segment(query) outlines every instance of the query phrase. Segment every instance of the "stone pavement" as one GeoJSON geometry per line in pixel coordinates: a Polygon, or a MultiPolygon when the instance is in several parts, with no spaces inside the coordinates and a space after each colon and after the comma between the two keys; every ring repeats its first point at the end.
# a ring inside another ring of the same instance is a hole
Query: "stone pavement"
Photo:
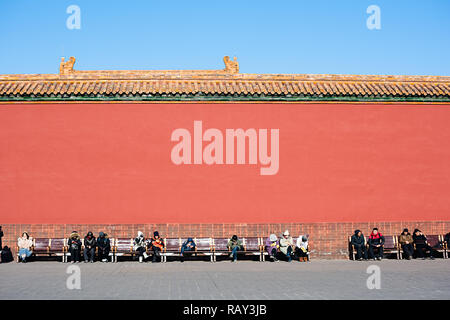
{"type": "Polygon", "coordinates": [[[259,300],[276,299],[450,299],[450,260],[450,259],[423,260],[404,261],[390,260],[361,262],[334,260],[314,260],[308,263],[301,263],[240,261],[234,264],[227,261],[213,263],[201,261],[172,262],[154,264],[150,263],[124,262],[115,263],[73,264],[79,266],[81,271],[81,289],[67,290],[66,281],[70,275],[65,272],[71,264],[47,261],[30,262],[26,264],[9,263],[0,265],[0,299],[187,299],[255,299],[259,300]],[[368,276],[367,267],[371,265],[378,265],[381,269],[381,289],[368,289],[366,283],[368,276]]]}

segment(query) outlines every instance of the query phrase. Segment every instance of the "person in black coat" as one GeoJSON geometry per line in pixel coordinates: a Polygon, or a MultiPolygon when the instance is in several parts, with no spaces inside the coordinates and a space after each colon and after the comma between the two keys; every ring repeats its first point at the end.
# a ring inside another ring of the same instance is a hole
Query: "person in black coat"
{"type": "Polygon", "coordinates": [[[413,240],[415,245],[416,251],[416,255],[418,258],[422,258],[424,261],[426,254],[428,250],[430,255],[429,254],[430,259],[434,259],[433,253],[433,249],[429,245],[426,237],[419,229],[415,229],[413,235],[413,240]]]}
{"type": "Polygon", "coordinates": [[[368,242],[369,246],[369,252],[370,258],[374,260],[376,259],[381,260],[383,256],[383,246],[385,242],[385,238],[382,235],[378,230],[378,228],[373,228],[372,233],[370,234],[368,242]],[[374,251],[377,251],[377,255],[375,255],[374,251]]]}
{"type": "Polygon", "coordinates": [[[84,252],[83,252],[85,264],[86,264],[89,260],[92,264],[94,261],[96,246],[97,244],[96,239],[91,231],[89,231],[85,237],[84,240],[84,252]]]}
{"type": "Polygon", "coordinates": [[[360,230],[355,230],[354,235],[352,235],[351,239],[351,243],[354,247],[356,251],[356,255],[355,259],[358,260],[367,260],[367,249],[364,236],[360,230]]]}
{"type": "Polygon", "coordinates": [[[69,251],[71,256],[71,262],[73,263],[77,262],[76,263],[80,262],[80,255],[82,243],[81,242],[80,237],[77,231],[73,231],[70,235],[68,242],[69,251]]]}
{"type": "Polygon", "coordinates": [[[108,258],[111,247],[109,238],[108,238],[106,233],[100,232],[99,231],[99,236],[97,239],[97,243],[99,260],[103,262],[108,262],[108,258]]]}

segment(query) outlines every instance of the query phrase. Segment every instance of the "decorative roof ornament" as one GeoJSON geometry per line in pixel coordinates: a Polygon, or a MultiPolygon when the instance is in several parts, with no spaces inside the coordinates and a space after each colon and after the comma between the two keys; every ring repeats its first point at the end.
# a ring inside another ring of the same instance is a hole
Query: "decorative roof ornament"
{"type": "Polygon", "coordinates": [[[72,56],[73,57],[70,57],[68,61],[65,62],[65,58],[63,57],[61,58],[60,69],[60,74],[64,75],[73,73],[74,71],[73,67],[75,63],[76,59],[72,56]]]}
{"type": "Polygon", "coordinates": [[[225,66],[224,72],[225,71],[229,73],[235,74],[239,73],[239,64],[236,57],[232,58],[234,59],[232,61],[229,56],[225,56],[223,59],[225,66]]]}

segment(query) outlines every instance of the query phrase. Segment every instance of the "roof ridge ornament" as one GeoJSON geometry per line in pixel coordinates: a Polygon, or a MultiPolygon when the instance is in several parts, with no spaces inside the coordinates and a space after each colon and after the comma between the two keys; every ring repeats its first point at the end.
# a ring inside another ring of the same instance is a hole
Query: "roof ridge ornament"
{"type": "Polygon", "coordinates": [[[225,56],[223,59],[225,66],[224,72],[235,74],[239,73],[239,64],[237,60],[237,57],[234,57],[232,61],[229,56],[225,56]]]}
{"type": "Polygon", "coordinates": [[[73,67],[76,61],[75,57],[71,56],[68,61],[65,62],[65,58],[63,57],[61,58],[60,67],[60,74],[65,75],[69,74],[74,73],[75,69],[74,71],[73,67]]]}

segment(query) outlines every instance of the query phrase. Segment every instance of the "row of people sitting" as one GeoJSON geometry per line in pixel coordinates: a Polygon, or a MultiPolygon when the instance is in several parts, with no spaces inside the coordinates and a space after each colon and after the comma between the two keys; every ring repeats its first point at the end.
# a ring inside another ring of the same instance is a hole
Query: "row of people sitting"
{"type": "MultiPolygon", "coordinates": [[[[351,238],[351,243],[356,251],[356,255],[355,259],[358,261],[371,259],[376,260],[382,260],[383,254],[383,246],[385,242],[384,236],[379,232],[378,228],[373,228],[373,229],[366,243],[366,239],[360,230],[355,230],[351,238]]],[[[428,257],[431,259],[435,259],[436,251],[428,244],[426,236],[418,229],[414,230],[412,235],[406,227],[398,238],[399,243],[404,254],[405,259],[411,260],[415,254],[416,257],[425,260],[428,252],[429,252],[428,257]]],[[[450,233],[446,235],[445,241],[449,241],[450,233]]]]}
{"type": "MultiPolygon", "coordinates": [[[[265,249],[272,260],[277,262],[279,257],[285,257],[289,263],[294,259],[301,261],[308,261],[308,235],[300,235],[295,241],[290,235],[287,229],[279,239],[275,234],[271,234],[265,241],[265,249]]],[[[164,248],[164,242],[157,231],[154,232],[152,238],[146,239],[142,231],[138,231],[137,237],[133,239],[133,250],[141,263],[149,257],[148,251],[152,252],[152,262],[156,262],[161,261],[161,253],[164,248]]],[[[85,263],[89,262],[93,263],[97,250],[100,261],[106,262],[111,249],[110,241],[106,233],[100,232],[97,239],[90,230],[84,238],[84,245],[83,254],[85,263]]],[[[82,248],[82,244],[80,236],[77,231],[73,231],[69,236],[67,244],[72,263],[76,263],[80,262],[82,248]]],[[[19,256],[19,260],[25,263],[32,253],[32,240],[27,232],[23,232],[22,236],[18,240],[19,256]]],[[[228,241],[227,246],[230,251],[230,257],[232,262],[237,261],[238,252],[243,250],[243,244],[237,235],[233,235],[228,241]]],[[[180,251],[180,260],[184,262],[185,253],[195,251],[196,244],[192,238],[188,238],[182,245],[180,251]]]]}

